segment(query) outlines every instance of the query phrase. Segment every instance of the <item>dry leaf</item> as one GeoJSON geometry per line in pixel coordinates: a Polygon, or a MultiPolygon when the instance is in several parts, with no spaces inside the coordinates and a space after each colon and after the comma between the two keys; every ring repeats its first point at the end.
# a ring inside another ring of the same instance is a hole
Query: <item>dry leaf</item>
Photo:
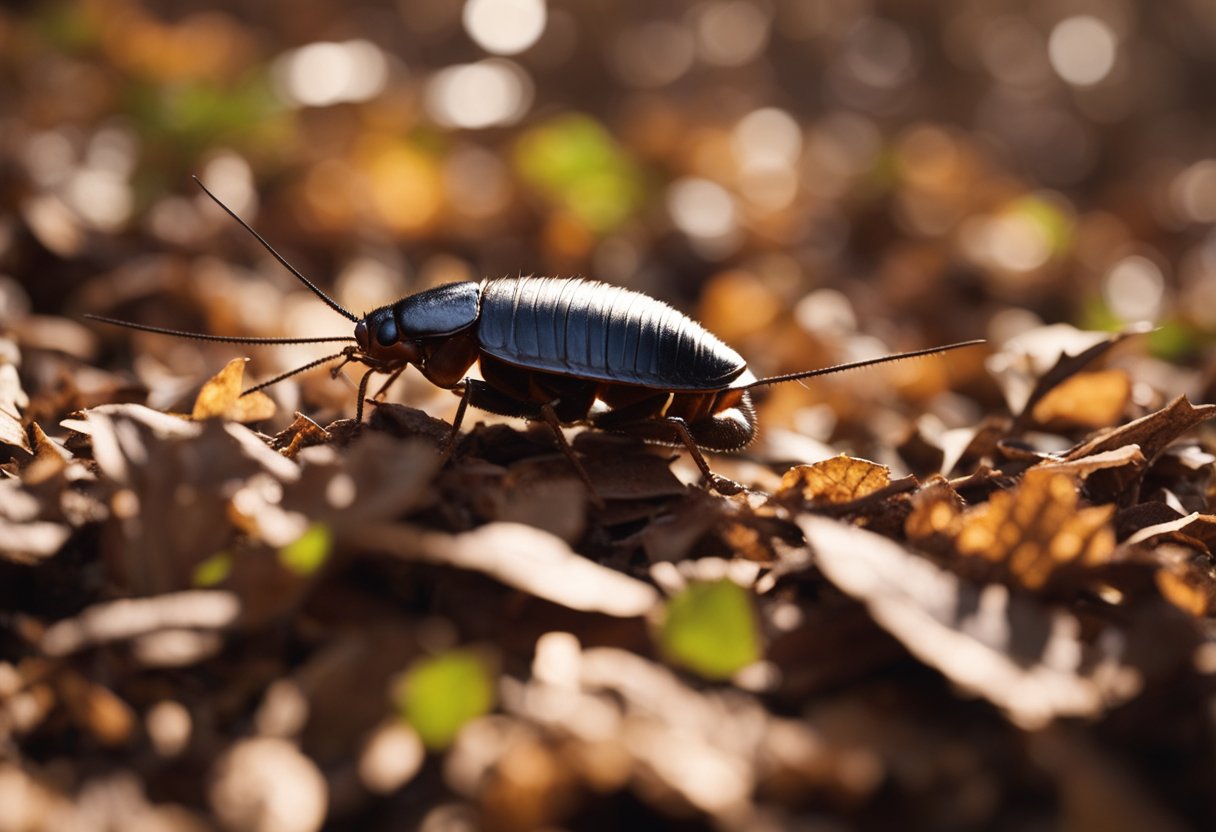
{"type": "Polygon", "coordinates": [[[1185,396],[1179,396],[1162,409],[1099,435],[1075,447],[1065,456],[1066,460],[1072,461],[1132,444],[1139,446],[1145,458],[1151,462],[1177,437],[1201,422],[1216,417],[1216,405],[1210,404],[1192,406],[1185,396]]]}
{"type": "Polygon", "coordinates": [[[198,394],[191,415],[194,420],[214,418],[226,419],[244,423],[264,420],[272,417],[276,409],[272,399],[258,390],[242,395],[244,367],[248,359],[238,358],[232,360],[217,374],[205,384],[198,394]]]}
{"type": "Polygon", "coordinates": [[[807,503],[835,505],[846,503],[866,497],[890,485],[889,470],[884,466],[863,459],[853,458],[843,455],[809,465],[796,466],[787,471],[783,477],[777,496],[783,498],[797,494],[807,503]]]}
{"type": "Polygon", "coordinates": [[[944,478],[934,477],[910,498],[912,509],[905,521],[904,530],[909,540],[923,546],[936,548],[948,543],[952,545],[962,528],[962,513],[965,507],[965,502],[944,478]]]}
{"type": "Polygon", "coordinates": [[[1115,369],[1078,374],[1066,379],[1035,403],[1031,411],[1035,423],[1050,428],[1081,428],[1091,430],[1109,426],[1117,422],[1123,413],[1131,394],[1131,381],[1126,371],[1115,369]]]}
{"type": "Polygon", "coordinates": [[[1138,445],[1131,444],[1111,450],[1097,453],[1074,460],[1064,461],[1050,460],[1037,464],[1032,470],[1040,472],[1052,472],[1085,478],[1095,471],[1126,466],[1142,466],[1146,461],[1138,445]]]}
{"type": "Polygon", "coordinates": [[[1029,589],[1040,588],[1055,569],[1064,564],[1075,563],[1091,566],[1109,561],[1115,549],[1114,531],[1110,524],[1115,509],[1113,505],[1078,508],[1079,500],[1074,479],[1063,474],[1029,471],[1015,490],[994,492],[986,503],[966,512],[957,540],[959,554],[981,557],[1004,566],[1029,589]]]}
{"type": "Polygon", "coordinates": [[[427,531],[407,525],[369,524],[347,530],[345,540],[370,550],[482,572],[508,585],[540,598],[577,610],[598,612],[619,617],[647,615],[658,601],[658,592],[648,584],[597,564],[577,554],[561,539],[537,529],[512,523],[497,522],[485,525],[472,532],[456,535],[427,531]]]}
{"type": "Polygon", "coordinates": [[[58,679],[58,691],[72,719],[86,732],[103,745],[114,746],[123,744],[131,738],[136,724],[136,717],[131,707],[112,691],[71,670],[64,670],[58,679]]]}
{"type": "Polygon", "coordinates": [[[1030,598],[1010,593],[1004,585],[976,585],[938,567],[884,537],[824,517],[804,516],[798,521],[823,573],[841,590],[863,602],[873,618],[921,660],[943,672],[953,683],[994,703],[1024,730],[1039,729],[1059,717],[1092,717],[1135,696],[1142,680],[1138,671],[1119,660],[1120,643],[1114,642],[1090,646],[1081,641],[1081,623],[1072,615],[1040,605],[1030,598]]]}

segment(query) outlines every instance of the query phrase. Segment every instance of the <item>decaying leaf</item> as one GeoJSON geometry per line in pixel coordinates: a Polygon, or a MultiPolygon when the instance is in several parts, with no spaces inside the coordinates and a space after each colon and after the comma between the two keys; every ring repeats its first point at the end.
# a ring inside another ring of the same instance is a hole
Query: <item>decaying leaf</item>
{"type": "Polygon", "coordinates": [[[837,587],[865,604],[871,616],[919,658],[939,670],[963,689],[984,697],[1005,711],[1016,724],[1028,730],[1039,728],[1062,716],[1091,717],[1136,695],[1142,682],[1138,671],[1119,662],[1117,645],[1091,645],[1081,642],[1081,623],[1067,612],[1052,610],[997,584],[979,585],[966,581],[881,536],[822,517],[804,516],[799,521],[821,570],[837,587]]]}
{"type": "Polygon", "coordinates": [[[1034,422],[1048,428],[1077,428],[1093,430],[1115,424],[1121,417],[1130,398],[1132,385],[1129,375],[1124,370],[1112,369],[1102,371],[1079,373],[1066,379],[1035,403],[1031,410],[1034,422]]]}
{"type": "Polygon", "coordinates": [[[1039,463],[1033,470],[1041,472],[1052,472],[1084,478],[1095,471],[1126,466],[1141,468],[1146,461],[1138,445],[1132,444],[1082,457],[1078,459],[1060,461],[1050,460],[1039,463]]]}
{"type": "Polygon", "coordinates": [[[1114,450],[1127,445],[1138,445],[1147,460],[1152,461],[1175,439],[1196,425],[1209,419],[1216,418],[1216,404],[1191,405],[1185,396],[1179,396],[1162,409],[1099,435],[1073,448],[1066,456],[1066,460],[1076,460],[1099,453],[1114,450]]]}
{"type": "Polygon", "coordinates": [[[890,484],[890,472],[886,467],[863,459],[852,458],[842,454],[833,458],[809,465],[796,466],[785,473],[777,497],[784,498],[797,494],[809,504],[841,504],[851,502],[873,494],[890,484]]]}
{"type": "Polygon", "coordinates": [[[574,553],[564,541],[543,531],[514,523],[497,522],[485,525],[472,532],[456,535],[427,531],[406,525],[370,524],[345,531],[346,541],[373,551],[387,552],[403,557],[480,571],[522,591],[570,608],[623,617],[641,616],[648,613],[658,601],[658,594],[651,586],[614,570],[603,567],[574,553]]]}
{"type": "Polygon", "coordinates": [[[1156,554],[1161,564],[1154,577],[1157,588],[1165,598],[1177,607],[1196,617],[1211,616],[1216,610],[1216,571],[1209,556],[1197,555],[1190,549],[1184,546],[1166,545],[1158,547],[1156,554]]]}
{"type": "Polygon", "coordinates": [[[944,478],[934,477],[911,497],[912,510],[905,520],[904,530],[909,540],[925,548],[952,547],[963,526],[962,514],[966,503],[944,478]]]}
{"type": "Polygon", "coordinates": [[[272,399],[258,390],[242,395],[244,367],[248,359],[238,358],[232,360],[217,374],[204,384],[197,397],[191,415],[192,420],[215,418],[226,419],[242,423],[261,421],[273,416],[276,408],[272,399]]]}
{"type": "Polygon", "coordinates": [[[1133,329],[1122,333],[1086,332],[1064,323],[1041,327],[1022,333],[1005,344],[1002,350],[988,359],[989,370],[1001,386],[1010,410],[1015,416],[1015,431],[1024,428],[1036,405],[1055,388],[1083,369],[1120,342],[1133,335],[1142,334],[1143,329],[1133,329]]]}
{"type": "Polygon", "coordinates": [[[979,557],[1003,565],[1024,585],[1032,589],[1041,587],[1055,569],[1065,564],[1096,565],[1108,561],[1115,551],[1115,536],[1110,523],[1115,506],[1078,507],[1079,500],[1074,480],[1070,476],[1031,470],[1014,490],[993,493],[988,502],[966,512],[957,540],[959,554],[979,557]]]}

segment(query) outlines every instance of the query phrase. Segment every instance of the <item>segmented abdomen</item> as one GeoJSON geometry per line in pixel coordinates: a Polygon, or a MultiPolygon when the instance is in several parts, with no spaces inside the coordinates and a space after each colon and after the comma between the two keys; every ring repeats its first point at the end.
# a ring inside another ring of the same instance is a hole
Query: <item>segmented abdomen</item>
{"type": "Polygon", "coordinates": [[[482,350],[507,362],[527,368],[627,384],[671,390],[716,390],[724,387],[746,370],[742,357],[694,321],[664,303],[637,292],[581,278],[520,277],[485,280],[482,287],[478,335],[482,350]]]}

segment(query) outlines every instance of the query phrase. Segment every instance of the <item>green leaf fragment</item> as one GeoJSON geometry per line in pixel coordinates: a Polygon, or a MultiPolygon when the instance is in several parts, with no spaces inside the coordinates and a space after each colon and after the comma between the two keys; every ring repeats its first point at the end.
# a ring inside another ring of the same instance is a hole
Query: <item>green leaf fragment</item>
{"type": "Polygon", "coordinates": [[[490,710],[494,702],[494,678],[488,662],[479,654],[470,650],[456,650],[420,660],[413,664],[396,690],[395,697],[398,711],[416,730],[427,747],[433,750],[441,750],[449,746],[463,725],[490,710]]]}
{"type": "Polygon", "coordinates": [[[661,649],[669,660],[710,679],[725,679],[760,658],[760,641],[753,605],[748,592],[730,580],[724,579],[715,582],[693,583],[669,600],[659,636],[661,649]]]}
{"type": "Polygon", "coordinates": [[[331,550],[333,541],[332,534],[326,524],[314,523],[296,540],[280,549],[278,555],[280,564],[290,571],[302,577],[310,576],[319,570],[327,560],[331,550]]]}
{"type": "Polygon", "coordinates": [[[195,567],[192,577],[192,585],[197,588],[208,588],[216,586],[226,581],[233,569],[233,558],[230,552],[221,551],[202,561],[195,567]]]}

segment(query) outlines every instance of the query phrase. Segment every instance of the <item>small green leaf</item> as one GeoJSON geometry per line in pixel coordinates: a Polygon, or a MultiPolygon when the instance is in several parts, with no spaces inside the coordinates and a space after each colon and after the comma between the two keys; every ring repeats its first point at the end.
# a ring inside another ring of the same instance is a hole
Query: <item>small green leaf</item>
{"type": "Polygon", "coordinates": [[[584,114],[566,113],[549,120],[527,131],[515,145],[514,162],[523,180],[556,205],[569,212],[593,232],[606,233],[616,228],[639,210],[644,200],[644,189],[641,172],[630,155],[599,122],[584,114]]]}
{"type": "Polygon", "coordinates": [[[660,633],[661,648],[668,659],[710,679],[724,679],[758,659],[761,653],[755,615],[750,597],[746,591],[730,580],[724,579],[716,582],[692,584],[669,600],[660,633]]]}
{"type": "Polygon", "coordinates": [[[216,586],[224,582],[232,572],[233,560],[232,554],[226,551],[221,551],[202,561],[195,567],[192,577],[192,586],[199,588],[207,588],[216,586]]]}
{"type": "Polygon", "coordinates": [[[493,674],[485,659],[472,650],[456,650],[420,660],[413,664],[396,690],[395,697],[399,712],[414,727],[428,748],[440,751],[448,746],[465,723],[489,711],[494,702],[493,674]]]}
{"type": "Polygon", "coordinates": [[[319,570],[328,558],[332,547],[332,533],[323,523],[314,523],[296,540],[280,549],[278,555],[280,564],[290,571],[302,577],[310,576],[319,570]]]}

